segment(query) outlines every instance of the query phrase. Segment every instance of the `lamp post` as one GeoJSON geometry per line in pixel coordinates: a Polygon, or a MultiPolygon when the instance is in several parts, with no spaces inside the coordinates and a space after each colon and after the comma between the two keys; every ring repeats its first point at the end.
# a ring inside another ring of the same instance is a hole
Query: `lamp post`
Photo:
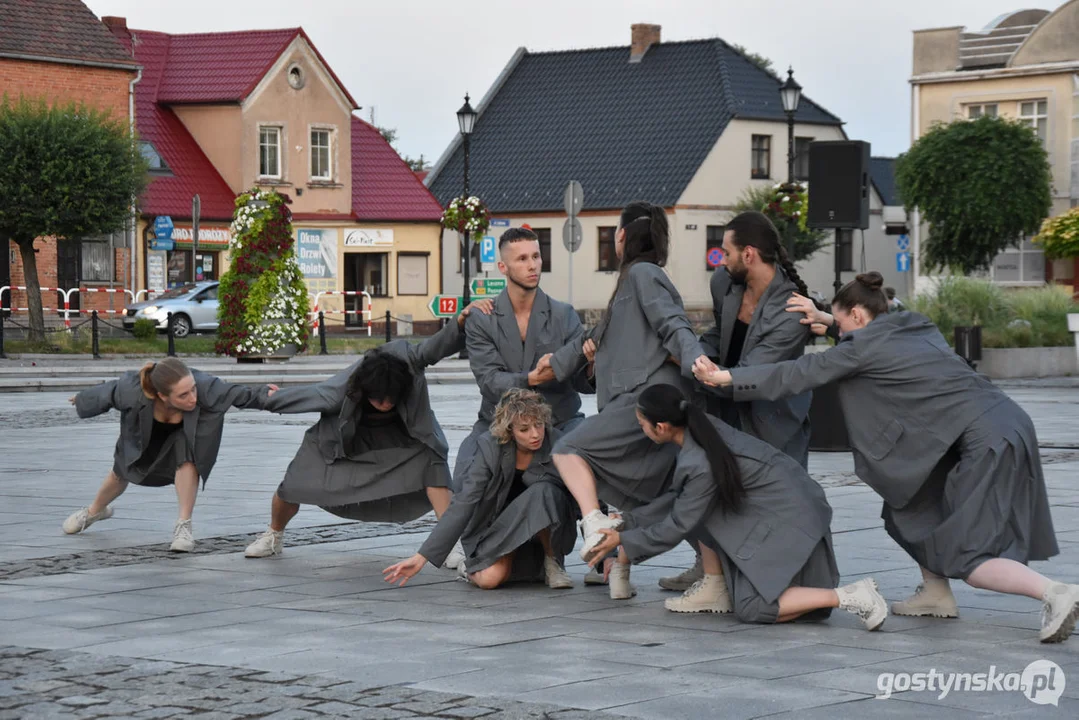
{"type": "MultiPolygon", "coordinates": [[[[466,92],[464,105],[456,112],[460,132],[463,137],[463,195],[467,198],[469,194],[470,137],[473,131],[477,114],[470,104],[468,95],[466,92]]],[[[463,272],[463,286],[462,301],[464,307],[470,303],[470,277],[472,246],[472,240],[471,233],[465,231],[462,238],[463,272]]],[[[467,349],[463,347],[458,358],[468,359],[467,349]]]]}
{"type": "MultiPolygon", "coordinates": [[[[801,99],[801,86],[793,79],[793,69],[789,66],[788,77],[780,88],[780,94],[783,109],[787,117],[788,133],[788,176],[787,180],[788,184],[794,184],[795,142],[794,130],[795,116],[801,99]]],[[[787,251],[793,263],[794,257],[794,241],[790,221],[786,227],[787,251]]]]}

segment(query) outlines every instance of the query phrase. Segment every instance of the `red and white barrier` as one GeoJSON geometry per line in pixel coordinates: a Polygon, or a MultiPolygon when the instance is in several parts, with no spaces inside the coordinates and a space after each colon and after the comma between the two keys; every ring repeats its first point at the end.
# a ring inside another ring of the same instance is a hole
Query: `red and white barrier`
{"type": "MultiPolygon", "coordinates": [[[[65,328],[70,329],[70,294],[72,290],[67,290],[60,288],[41,287],[40,292],[55,292],[60,293],[63,297],[63,308],[42,308],[43,312],[64,312],[64,318],[65,328]]],[[[3,295],[5,291],[9,292],[16,290],[27,291],[27,286],[2,286],[0,289],[0,310],[7,310],[13,312],[25,312],[29,311],[29,307],[3,307],[3,295]]],[[[78,292],[78,288],[73,291],[78,292]]]]}
{"type": "Polygon", "coordinates": [[[314,335],[318,330],[318,323],[319,303],[322,296],[360,296],[366,298],[366,308],[359,310],[323,310],[324,315],[351,315],[366,316],[366,326],[368,337],[372,332],[372,324],[371,320],[372,310],[372,297],[365,291],[321,291],[314,296],[313,308],[312,313],[314,335]]]}

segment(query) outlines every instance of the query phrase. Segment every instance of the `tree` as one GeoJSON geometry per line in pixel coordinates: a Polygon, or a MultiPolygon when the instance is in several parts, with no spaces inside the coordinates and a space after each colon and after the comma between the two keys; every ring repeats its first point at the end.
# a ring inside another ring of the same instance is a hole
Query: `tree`
{"type": "MultiPolygon", "coordinates": [[[[787,217],[776,209],[777,192],[784,186],[774,186],[756,184],[747,186],[734,206],[735,213],[751,211],[763,212],[778,229],[785,248],[789,223],[794,236],[794,256],[792,262],[800,262],[808,259],[826,245],[828,240],[828,233],[822,230],[804,227],[804,221],[789,222],[787,217]]],[[[808,207],[807,200],[801,212],[803,219],[808,207]]]]}
{"type": "Polygon", "coordinates": [[[376,128],[382,136],[385,141],[401,156],[403,161],[415,172],[426,170],[430,168],[430,163],[425,160],[422,153],[418,159],[413,159],[406,155],[401,155],[395,145],[397,138],[397,133],[396,129],[376,126],[376,128]]]}
{"type": "Polygon", "coordinates": [[[928,224],[928,236],[922,245],[924,269],[928,272],[945,269],[964,274],[988,268],[998,254],[1009,247],[1018,245],[1024,236],[1037,233],[1051,206],[1051,170],[1045,149],[1031,127],[1014,121],[984,116],[973,121],[961,120],[946,124],[937,124],[897,160],[896,181],[899,194],[907,210],[918,208],[928,224]]]}
{"type": "Polygon", "coordinates": [[[772,60],[762,55],[748,51],[744,46],[735,43],[732,47],[761,69],[774,76],[775,72],[772,60]]]}
{"type": "Polygon", "coordinates": [[[60,242],[72,242],[81,237],[111,233],[123,227],[130,216],[133,202],[147,183],[147,165],[125,123],[108,118],[107,114],[76,104],[49,107],[43,99],[11,101],[6,95],[0,101],[0,246],[12,240],[18,245],[26,279],[31,343],[44,343],[44,319],[34,244],[37,238],[54,237],[60,242]]]}
{"type": "Polygon", "coordinates": [[[219,290],[218,327],[216,346],[217,353],[239,357],[271,355],[292,343],[301,350],[307,345],[309,298],[297,257],[288,205],[291,201],[286,195],[254,188],[237,197],[230,244],[230,266],[221,279],[219,290]]]}

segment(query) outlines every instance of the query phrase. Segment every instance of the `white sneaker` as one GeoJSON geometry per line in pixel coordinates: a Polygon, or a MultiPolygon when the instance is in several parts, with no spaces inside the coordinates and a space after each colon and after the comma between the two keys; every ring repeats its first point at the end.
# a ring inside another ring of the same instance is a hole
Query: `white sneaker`
{"type": "Polygon", "coordinates": [[[958,608],[956,600],[950,588],[950,584],[948,578],[931,578],[918,585],[913,595],[906,600],[893,603],[891,610],[893,614],[907,616],[929,616],[943,618],[958,618],[958,608]]]}
{"type": "Polygon", "coordinates": [[[637,589],[630,583],[630,564],[623,564],[616,561],[613,565],[609,577],[609,598],[617,600],[633,598],[637,593],[637,589]]]}
{"type": "Polygon", "coordinates": [[[191,519],[177,521],[174,530],[174,538],[169,551],[176,552],[190,552],[194,549],[195,543],[192,532],[192,523],[191,519]]]}
{"type": "Polygon", "coordinates": [[[622,527],[622,518],[612,518],[595,509],[582,519],[579,523],[584,542],[579,554],[581,558],[588,562],[591,549],[601,542],[606,537],[598,531],[602,528],[616,530],[622,527]]]}
{"type": "Polygon", "coordinates": [[[1043,597],[1045,604],[1043,610],[1040,640],[1044,643],[1064,642],[1072,633],[1079,617],[1079,585],[1055,582],[1050,583],[1043,597]]]}
{"type": "Polygon", "coordinates": [[[666,609],[673,612],[688,613],[708,612],[717,613],[729,613],[733,611],[733,607],[725,581],[722,575],[705,575],[697,581],[678,598],[668,598],[664,603],[666,609]]]}
{"type": "Polygon", "coordinates": [[[865,578],[856,582],[836,589],[840,602],[839,609],[858,615],[867,629],[871,631],[877,630],[884,622],[888,613],[888,604],[879,592],[876,582],[871,578],[865,578]]]}
{"type": "Polygon", "coordinates": [[[466,558],[464,550],[460,540],[458,540],[449,554],[444,561],[441,567],[447,569],[455,570],[464,563],[466,558]]]}
{"type": "Polygon", "coordinates": [[[604,579],[602,569],[591,568],[584,578],[584,585],[606,585],[607,581],[604,579]]]}
{"type": "Polygon", "coordinates": [[[278,532],[270,528],[261,535],[245,549],[245,557],[250,558],[258,558],[269,557],[283,552],[283,531],[278,532]]]}
{"type": "Polygon", "coordinates": [[[89,511],[89,507],[82,508],[71,515],[65,520],[62,526],[63,531],[67,534],[76,534],[81,532],[86,529],[95,522],[108,519],[114,515],[111,506],[107,506],[104,510],[95,515],[90,515],[89,511]]]}
{"type": "Polygon", "coordinates": [[[559,564],[555,558],[547,556],[544,560],[544,565],[545,581],[548,587],[552,589],[568,589],[574,587],[573,581],[563,567],[559,564]]]}
{"type": "Polygon", "coordinates": [[[703,578],[704,574],[701,556],[697,555],[694,565],[690,568],[677,575],[665,577],[661,578],[658,583],[661,588],[674,591],[686,591],[692,586],[703,578]]]}

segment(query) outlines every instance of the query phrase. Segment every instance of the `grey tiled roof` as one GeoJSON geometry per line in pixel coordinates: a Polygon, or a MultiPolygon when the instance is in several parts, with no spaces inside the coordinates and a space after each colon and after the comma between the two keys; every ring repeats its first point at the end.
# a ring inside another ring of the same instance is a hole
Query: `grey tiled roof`
{"type": "Polygon", "coordinates": [[[4,0],[0,5],[0,54],[41,58],[57,58],[122,65],[136,68],[137,64],[129,53],[114,37],[110,31],[81,0],[4,0]]]}
{"type": "MultiPolygon", "coordinates": [[[[471,139],[470,190],[497,212],[561,210],[563,189],[571,178],[583,183],[586,209],[620,208],[633,199],[644,199],[665,206],[674,205],[732,118],[785,121],[778,90],[781,81],[759,68],[720,39],[654,44],[639,63],[629,63],[630,47],[523,54],[478,119],[471,139]]],[[[463,148],[458,145],[429,184],[443,206],[463,189],[463,148]]],[[[801,123],[840,125],[839,119],[803,96],[796,120],[801,123]]]]}
{"type": "Polygon", "coordinates": [[[885,206],[896,206],[901,205],[895,185],[895,158],[879,157],[871,157],[870,162],[870,176],[881,197],[885,206]]]}

